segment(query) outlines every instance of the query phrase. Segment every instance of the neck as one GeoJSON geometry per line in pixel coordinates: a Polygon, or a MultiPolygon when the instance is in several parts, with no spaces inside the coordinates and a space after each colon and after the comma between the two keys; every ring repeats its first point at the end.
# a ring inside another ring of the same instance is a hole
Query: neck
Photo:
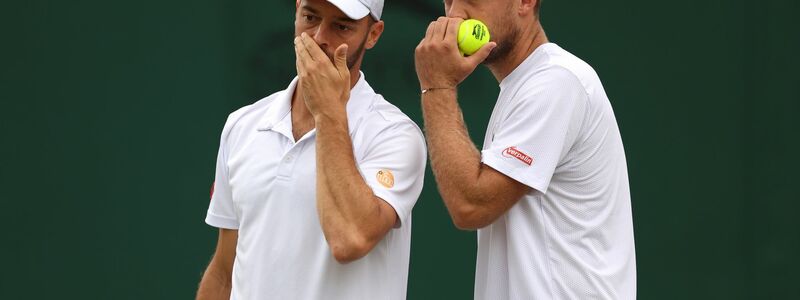
{"type": "Polygon", "coordinates": [[[537,18],[533,26],[529,26],[517,36],[517,40],[510,41],[511,45],[516,45],[508,54],[506,57],[502,58],[488,66],[488,67],[498,82],[500,82],[512,72],[532,53],[540,46],[548,42],[546,35],[537,18]]]}
{"type": "MultiPolygon", "coordinates": [[[[303,99],[303,95],[302,90],[297,88],[299,85],[299,81],[296,85],[292,98],[291,103],[291,111],[293,120],[301,121],[313,121],[313,118],[305,103],[303,99]]],[[[350,89],[352,90],[357,83],[360,78],[360,74],[358,66],[354,66],[350,71],[350,89]]]]}

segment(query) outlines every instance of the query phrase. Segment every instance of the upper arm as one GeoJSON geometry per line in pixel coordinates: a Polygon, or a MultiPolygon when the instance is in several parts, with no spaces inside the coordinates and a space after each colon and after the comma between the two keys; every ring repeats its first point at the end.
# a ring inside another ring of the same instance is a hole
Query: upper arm
{"type": "Polygon", "coordinates": [[[210,267],[223,272],[228,278],[231,275],[235,258],[238,235],[238,230],[220,228],[218,238],[216,249],[210,265],[210,267]]]}
{"type": "Polygon", "coordinates": [[[217,244],[216,250],[202,278],[197,292],[196,299],[229,299],[232,285],[232,274],[235,257],[236,246],[238,237],[238,230],[220,229],[217,244]]]}
{"type": "Polygon", "coordinates": [[[360,175],[365,188],[363,193],[359,192],[358,196],[360,203],[357,208],[345,209],[359,214],[351,218],[347,229],[347,238],[329,240],[334,255],[339,262],[347,262],[360,258],[373,249],[391,230],[409,222],[412,210],[422,189],[426,158],[426,152],[421,132],[410,120],[407,122],[396,122],[389,124],[378,123],[363,135],[355,138],[356,168],[360,175]]]}
{"type": "Polygon", "coordinates": [[[475,187],[467,187],[464,195],[470,204],[463,208],[462,214],[468,222],[462,222],[460,227],[479,228],[489,224],[506,212],[524,195],[532,189],[542,193],[546,192],[556,168],[574,143],[580,130],[587,104],[587,95],[581,83],[576,76],[564,68],[553,68],[542,73],[521,88],[516,99],[510,103],[506,115],[502,116],[497,123],[488,126],[495,126],[489,144],[481,153],[481,167],[475,187]]]}
{"type": "Polygon", "coordinates": [[[379,217],[375,223],[375,227],[373,231],[375,233],[371,244],[375,244],[383,238],[386,234],[390,230],[394,227],[400,225],[400,220],[398,215],[394,208],[385,200],[377,196],[374,196],[374,200],[378,203],[379,217]]]}
{"type": "Polygon", "coordinates": [[[461,229],[476,229],[484,227],[490,224],[507,211],[518,202],[521,197],[530,191],[530,187],[511,178],[485,164],[481,164],[478,178],[476,184],[470,187],[466,187],[466,191],[463,195],[466,201],[459,201],[464,204],[450,209],[456,209],[458,211],[451,211],[451,215],[456,226],[461,229]]]}
{"type": "Polygon", "coordinates": [[[399,227],[409,219],[413,208],[422,190],[427,157],[424,140],[420,131],[416,126],[410,123],[400,123],[381,131],[371,143],[369,149],[358,162],[358,168],[364,180],[380,203],[382,209],[391,209],[392,214],[381,214],[393,216],[389,225],[399,227]]]}
{"type": "Polygon", "coordinates": [[[582,84],[574,74],[564,68],[553,68],[542,73],[521,88],[516,99],[510,103],[507,115],[501,117],[495,127],[490,143],[481,153],[482,163],[542,193],[546,192],[556,168],[575,142],[581,129],[587,108],[588,96],[582,84]]]}
{"type": "Polygon", "coordinates": [[[220,228],[238,229],[239,223],[233,200],[232,189],[229,181],[228,166],[227,162],[228,158],[228,136],[230,132],[234,118],[234,114],[231,114],[223,130],[220,138],[219,147],[217,154],[214,181],[212,188],[211,198],[205,221],[209,225],[220,228]]]}

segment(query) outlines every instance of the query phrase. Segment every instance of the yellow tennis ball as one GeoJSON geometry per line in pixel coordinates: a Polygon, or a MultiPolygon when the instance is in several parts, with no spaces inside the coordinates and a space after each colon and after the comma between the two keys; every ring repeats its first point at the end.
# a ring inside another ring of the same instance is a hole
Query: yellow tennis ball
{"type": "Polygon", "coordinates": [[[490,38],[489,30],[485,24],[478,20],[474,19],[469,19],[462,22],[460,25],[457,37],[458,46],[461,54],[467,56],[471,55],[478,51],[483,45],[489,42],[490,38]]]}

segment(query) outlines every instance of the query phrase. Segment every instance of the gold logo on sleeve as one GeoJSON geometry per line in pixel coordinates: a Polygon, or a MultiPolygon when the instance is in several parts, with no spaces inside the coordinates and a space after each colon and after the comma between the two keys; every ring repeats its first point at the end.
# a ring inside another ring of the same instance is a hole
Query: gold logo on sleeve
{"type": "Polygon", "coordinates": [[[387,188],[392,188],[394,185],[394,178],[392,172],[388,170],[383,169],[378,171],[376,177],[378,182],[382,185],[387,188]]]}

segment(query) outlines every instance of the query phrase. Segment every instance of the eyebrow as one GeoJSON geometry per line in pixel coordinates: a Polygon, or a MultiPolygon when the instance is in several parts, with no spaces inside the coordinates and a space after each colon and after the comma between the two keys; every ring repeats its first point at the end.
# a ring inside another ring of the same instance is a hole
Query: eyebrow
{"type": "Polygon", "coordinates": [[[342,22],[351,24],[355,24],[359,21],[346,17],[338,17],[336,20],[340,22],[342,22]]]}
{"type": "Polygon", "coordinates": [[[320,13],[317,10],[306,4],[301,7],[301,9],[306,10],[312,13],[316,14],[320,13]]]}
{"type": "MultiPolygon", "coordinates": [[[[337,21],[350,24],[354,24],[358,22],[358,21],[345,16],[346,17],[337,17],[336,20],[337,21]]],[[[311,13],[314,14],[320,14],[318,10],[315,9],[308,5],[303,5],[301,8],[302,10],[306,10],[311,13]]]]}

